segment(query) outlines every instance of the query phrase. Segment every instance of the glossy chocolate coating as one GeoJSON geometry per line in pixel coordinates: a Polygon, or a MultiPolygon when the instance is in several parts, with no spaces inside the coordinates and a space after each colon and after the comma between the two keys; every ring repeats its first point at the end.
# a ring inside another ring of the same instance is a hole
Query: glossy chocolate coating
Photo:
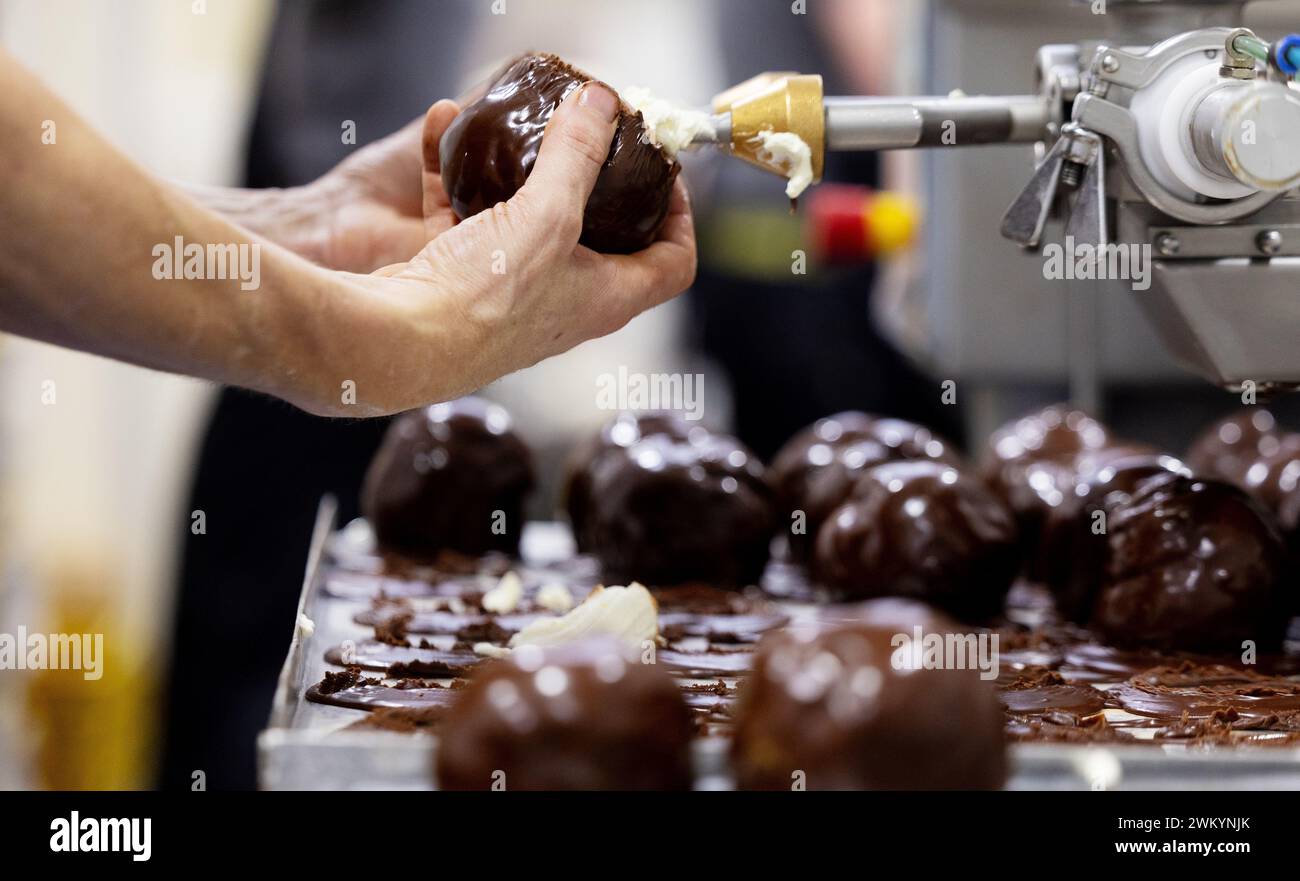
{"type": "MultiPolygon", "coordinates": [[[[782,504],[799,508],[807,496],[809,480],[821,470],[832,466],[835,461],[835,452],[845,446],[864,441],[874,441],[868,430],[876,417],[858,411],[845,411],[818,420],[792,436],[777,453],[771,465],[771,482],[782,504]]],[[[887,456],[882,444],[878,461],[885,461],[887,456]]]]}
{"type": "Polygon", "coordinates": [[[1114,506],[1127,499],[1143,481],[1156,475],[1174,473],[1189,477],[1193,473],[1177,458],[1157,454],[1138,454],[1119,457],[1081,478],[1065,502],[1051,511],[1045,523],[1037,555],[1037,576],[1052,590],[1059,611],[1066,619],[1085,625],[1091,613],[1101,566],[1105,558],[1107,541],[1105,534],[1095,532],[1096,513],[1108,505],[1114,506]]]}
{"type": "Polygon", "coordinates": [[[1112,474],[1114,462],[1138,459],[1155,459],[1160,455],[1155,449],[1144,445],[1122,442],[1114,445],[1080,453],[1066,464],[1037,462],[1027,465],[1024,472],[1025,485],[1036,491],[1042,504],[1040,509],[1020,513],[1019,518],[1026,547],[1025,577],[1034,582],[1051,584],[1058,579],[1063,562],[1053,532],[1065,524],[1072,524],[1084,497],[1099,474],[1112,474]]]}
{"type": "MultiPolygon", "coordinates": [[[[1112,479],[1117,465],[1134,466],[1165,462],[1174,470],[1186,468],[1182,462],[1141,444],[1131,443],[1118,443],[1112,446],[1086,452],[1074,457],[1068,468],[1053,473],[1061,479],[1061,496],[1053,496],[1040,514],[1036,541],[1027,543],[1027,554],[1024,575],[1028,580],[1051,585],[1060,581],[1069,564],[1062,555],[1068,548],[1062,546],[1061,539],[1073,528],[1080,509],[1095,487],[1112,479]]],[[[1027,476],[1032,478],[1038,473],[1034,466],[1027,470],[1027,476]]],[[[1040,486],[1057,486],[1044,481],[1040,486]]]]}
{"type": "Polygon", "coordinates": [[[926,459],[956,466],[960,462],[951,445],[922,426],[900,419],[884,418],[857,411],[846,411],[819,420],[792,437],[777,454],[771,469],[771,478],[783,517],[782,528],[789,530],[795,510],[804,511],[805,532],[789,534],[790,557],[804,563],[811,557],[818,530],[832,511],[849,499],[856,484],[866,470],[884,462],[913,459],[926,459]]]}
{"type": "Polygon", "coordinates": [[[1288,539],[1293,548],[1293,553],[1300,551],[1300,487],[1296,487],[1283,495],[1279,502],[1277,513],[1278,524],[1288,539]]]}
{"type": "Polygon", "coordinates": [[[902,419],[887,417],[875,417],[867,430],[870,436],[890,450],[892,458],[901,460],[924,459],[941,462],[956,466],[961,462],[951,443],[940,437],[924,426],[902,419]]]}
{"type": "Polygon", "coordinates": [[[699,581],[717,586],[740,587],[757,582],[768,559],[773,526],[772,499],[761,462],[736,439],[723,435],[693,432],[687,440],[663,434],[647,436],[628,447],[612,449],[592,463],[590,483],[591,508],[586,517],[592,553],[600,560],[607,582],[623,583],[634,580],[656,587],[699,581]]]}
{"type": "MultiPolygon", "coordinates": [[[[482,98],[464,109],[445,131],[439,146],[441,180],[457,218],[466,219],[512,197],[532,172],[550,116],[568,95],[593,78],[552,55],[524,55],[505,70],[482,98]]],[[[654,241],[668,213],[673,184],[681,165],[644,139],[641,115],[623,104],[620,111],[612,145],[586,206],[580,243],[604,253],[629,253],[641,250],[654,241]]]]}
{"type": "Polygon", "coordinates": [[[1300,683],[1293,679],[1265,675],[1250,669],[1235,668],[1217,664],[1197,664],[1185,662],[1179,665],[1150,668],[1132,677],[1126,682],[1110,690],[1109,694],[1126,711],[1169,721],[1221,717],[1230,712],[1229,718],[1262,717],[1275,719],[1300,711],[1300,683]]]}
{"type": "Polygon", "coordinates": [[[884,596],[903,596],[929,603],[966,620],[983,620],[1001,612],[1004,598],[1022,563],[1014,518],[1007,506],[980,482],[950,466],[927,460],[884,463],[865,472],[852,499],[835,510],[819,530],[812,570],[820,582],[847,598],[860,599],[884,596]]]}
{"type": "Polygon", "coordinates": [[[579,552],[589,552],[591,547],[588,522],[588,513],[592,505],[590,482],[592,470],[597,460],[612,450],[626,449],[646,437],[660,435],[684,441],[694,432],[698,436],[708,432],[699,423],[686,421],[681,415],[669,412],[622,412],[576,448],[569,458],[560,500],[568,516],[579,552]]]}
{"type": "MultiPolygon", "coordinates": [[[[1258,447],[1266,451],[1259,459],[1249,465],[1242,477],[1241,485],[1272,514],[1282,533],[1288,549],[1288,583],[1295,583],[1300,576],[1300,433],[1280,433],[1260,440],[1258,447]]],[[[1300,613],[1300,594],[1293,601],[1292,611],[1300,613]]]]}
{"type": "Polygon", "coordinates": [[[1247,407],[1215,423],[1204,430],[1188,449],[1186,463],[1198,474],[1238,485],[1243,485],[1247,471],[1254,462],[1276,451],[1280,436],[1273,413],[1261,407],[1247,407]]]}
{"type": "MultiPolygon", "coordinates": [[[[1004,783],[1006,765],[1002,710],[990,683],[980,680],[977,669],[897,669],[892,662],[894,634],[913,632],[894,621],[873,623],[868,603],[865,620],[813,627],[800,626],[766,635],[759,644],[752,673],[741,685],[731,760],[740,789],[789,790],[800,774],[809,790],[881,789],[996,789],[1004,783]]],[[[910,623],[922,626],[924,633],[951,633],[956,625],[924,610],[910,623]]]]}
{"type": "Polygon", "coordinates": [[[494,550],[516,555],[524,520],[523,501],[535,481],[530,452],[514,431],[508,413],[499,406],[472,396],[405,413],[394,419],[365,477],[361,500],[363,513],[371,525],[380,549],[420,560],[435,560],[443,550],[477,556],[494,550]],[[494,530],[498,510],[504,514],[504,531],[494,530]]]}
{"type": "Polygon", "coordinates": [[[1261,650],[1278,646],[1287,625],[1286,609],[1292,607],[1294,588],[1282,579],[1285,558],[1281,538],[1266,512],[1242,490],[1225,483],[1163,472],[1139,481],[1132,493],[1112,493],[1103,504],[1106,515],[1105,547],[1097,562],[1091,626],[1106,640],[1120,647],[1241,652],[1243,640],[1252,640],[1261,650]]]}
{"type": "MultiPolygon", "coordinates": [[[[1300,487],[1296,487],[1287,492],[1280,498],[1276,514],[1277,523],[1282,532],[1288,551],[1288,583],[1299,583],[1300,575],[1300,487]]],[[[1300,614],[1300,591],[1293,591],[1291,611],[1300,614]]]]}
{"type": "Polygon", "coordinates": [[[1098,421],[1083,412],[1058,403],[1004,425],[990,437],[981,464],[981,474],[988,485],[1010,505],[1020,525],[1022,538],[1031,550],[1036,547],[1042,526],[1050,510],[1062,504],[1078,482],[1080,458],[1113,445],[1108,432],[1098,421]]]}
{"type": "Polygon", "coordinates": [[[691,786],[690,742],[693,732],[692,715],[671,676],[654,664],[643,664],[614,641],[591,640],[554,648],[523,647],[504,660],[486,663],[475,675],[448,712],[440,732],[436,774],[439,787],[446,790],[490,790],[495,785],[518,791],[579,790],[689,790],[691,786]]]}
{"type": "Polygon", "coordinates": [[[1283,500],[1300,486],[1300,434],[1287,433],[1276,436],[1275,442],[1260,443],[1267,451],[1247,467],[1239,484],[1271,512],[1279,512],[1283,500]]]}

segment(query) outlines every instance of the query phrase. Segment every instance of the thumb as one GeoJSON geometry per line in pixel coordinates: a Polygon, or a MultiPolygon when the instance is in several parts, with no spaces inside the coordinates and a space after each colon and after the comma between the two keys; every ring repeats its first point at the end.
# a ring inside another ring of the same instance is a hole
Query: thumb
{"type": "Polygon", "coordinates": [[[426,114],[422,132],[422,169],[421,174],[422,208],[428,238],[436,237],[454,223],[450,208],[450,201],[441,179],[440,146],[445,133],[460,112],[460,108],[455,102],[444,99],[434,104],[426,114]]]}
{"type": "Polygon", "coordinates": [[[440,174],[440,144],[445,133],[460,111],[460,106],[455,102],[445,98],[432,105],[426,113],[423,123],[422,134],[422,164],[425,171],[434,174],[440,174]]]}
{"type": "Polygon", "coordinates": [[[592,80],[573,93],[552,113],[535,164],[521,192],[529,199],[559,207],[567,214],[581,217],[599,173],[608,155],[620,106],[619,98],[604,84],[592,80]]]}

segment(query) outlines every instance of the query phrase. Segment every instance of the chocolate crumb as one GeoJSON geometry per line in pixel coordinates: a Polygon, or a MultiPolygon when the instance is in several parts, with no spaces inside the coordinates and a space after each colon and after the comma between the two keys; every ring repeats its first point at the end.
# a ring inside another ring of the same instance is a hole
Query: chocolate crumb
{"type": "Polygon", "coordinates": [[[398,708],[388,707],[380,707],[367,714],[365,718],[348,725],[346,730],[381,730],[400,733],[413,733],[426,732],[436,727],[445,715],[445,708],[441,707],[398,708]]]}
{"type": "Polygon", "coordinates": [[[409,647],[409,642],[407,638],[407,628],[413,616],[412,612],[402,612],[393,615],[381,622],[374,625],[375,639],[382,643],[400,647],[409,647]]]}
{"type": "Polygon", "coordinates": [[[342,672],[326,671],[322,680],[316,687],[321,694],[333,694],[343,690],[361,685],[371,685],[380,684],[381,680],[361,676],[361,667],[351,666],[342,672]]]}

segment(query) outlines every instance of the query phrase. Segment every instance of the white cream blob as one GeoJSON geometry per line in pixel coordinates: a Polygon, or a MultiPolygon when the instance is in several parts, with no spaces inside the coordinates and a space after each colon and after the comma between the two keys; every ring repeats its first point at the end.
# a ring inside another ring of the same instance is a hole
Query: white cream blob
{"type": "MultiPolygon", "coordinates": [[[[620,90],[620,96],[632,109],[640,112],[643,118],[644,138],[673,158],[682,150],[699,141],[717,141],[717,131],[713,117],[707,112],[683,108],[655,96],[646,88],[633,86],[620,90]]],[[[761,131],[754,139],[758,148],[757,159],[787,176],[786,196],[792,199],[797,198],[813,181],[811,147],[796,134],[791,132],[761,131]]]]}
{"type": "Polygon", "coordinates": [[[635,582],[628,586],[598,587],[580,604],[564,615],[537,619],[515,634],[506,647],[484,642],[474,644],[473,651],[479,655],[494,658],[505,657],[522,648],[540,648],[576,642],[593,635],[612,636],[633,650],[640,651],[648,643],[658,642],[657,602],[645,587],[635,582]]]}
{"type": "Polygon", "coordinates": [[[579,605],[563,616],[537,619],[514,635],[509,644],[512,649],[525,645],[550,646],[576,642],[587,636],[597,634],[614,636],[632,648],[640,650],[647,641],[655,641],[658,635],[656,602],[647,589],[640,584],[634,583],[626,587],[597,588],[579,605]]]}
{"type": "Polygon", "coordinates": [[[812,183],[813,177],[811,148],[802,138],[791,132],[779,132],[766,130],[758,132],[753,140],[757,143],[757,158],[766,164],[782,170],[788,180],[785,192],[788,198],[795,199],[812,183]]]}
{"type": "Polygon", "coordinates": [[[513,571],[508,571],[501,578],[496,586],[483,595],[481,602],[482,608],[489,612],[500,614],[507,614],[513,612],[518,606],[523,596],[523,584],[519,575],[513,571]]]}
{"type": "Polygon", "coordinates": [[[569,611],[573,606],[573,596],[565,585],[558,583],[549,583],[544,585],[538,590],[535,601],[541,607],[558,614],[563,614],[569,611]]]}
{"type": "Polygon", "coordinates": [[[645,132],[644,137],[652,144],[662,149],[673,158],[703,134],[710,141],[716,138],[716,129],[709,113],[680,107],[655,96],[647,89],[640,87],[629,87],[620,91],[620,96],[631,107],[642,114],[645,132]]]}

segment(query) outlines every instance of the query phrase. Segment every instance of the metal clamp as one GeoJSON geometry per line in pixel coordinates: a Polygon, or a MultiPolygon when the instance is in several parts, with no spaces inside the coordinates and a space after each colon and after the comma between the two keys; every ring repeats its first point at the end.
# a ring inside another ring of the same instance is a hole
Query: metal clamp
{"type": "Polygon", "coordinates": [[[1097,134],[1075,123],[1067,123],[1062,129],[1061,136],[1035,172],[1030,182],[1004,215],[1001,230],[1003,236],[1027,248],[1036,248],[1040,244],[1047,220],[1056,202],[1060,184],[1079,191],[1067,223],[1067,233],[1083,243],[1104,244],[1108,239],[1106,216],[1105,163],[1105,145],[1097,134]]]}

